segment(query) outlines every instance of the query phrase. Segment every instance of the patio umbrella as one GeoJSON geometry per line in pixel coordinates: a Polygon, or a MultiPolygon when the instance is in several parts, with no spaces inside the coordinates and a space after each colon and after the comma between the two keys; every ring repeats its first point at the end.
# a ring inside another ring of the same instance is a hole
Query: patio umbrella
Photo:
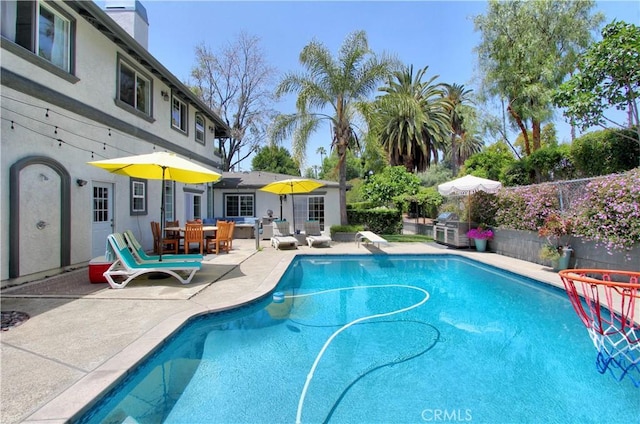
{"type": "MultiPolygon", "coordinates": [[[[471,194],[479,191],[483,191],[489,193],[496,193],[503,186],[500,182],[471,175],[466,175],[466,176],[438,185],[438,192],[443,195],[447,196],[452,195],[466,195],[470,198],[471,194]]],[[[470,203],[469,201],[468,216],[468,221],[470,225],[470,203]]]]}
{"type": "MultiPolygon", "coordinates": [[[[299,179],[288,179],[271,182],[258,190],[280,195],[280,203],[281,209],[280,214],[280,218],[282,218],[282,195],[288,195],[308,193],[324,185],[324,184],[314,180],[298,178],[299,179]]],[[[293,227],[295,233],[295,203],[293,203],[293,227]]]]}
{"type": "MultiPolygon", "coordinates": [[[[164,234],[165,215],[164,202],[165,193],[164,184],[165,180],[194,184],[204,183],[217,181],[222,175],[174,154],[166,152],[154,152],[154,153],[104,160],[88,162],[88,164],[104,169],[112,173],[136,178],[162,180],[161,201],[161,234],[164,234]]],[[[162,244],[159,252],[160,260],[162,260],[162,244]]]]}

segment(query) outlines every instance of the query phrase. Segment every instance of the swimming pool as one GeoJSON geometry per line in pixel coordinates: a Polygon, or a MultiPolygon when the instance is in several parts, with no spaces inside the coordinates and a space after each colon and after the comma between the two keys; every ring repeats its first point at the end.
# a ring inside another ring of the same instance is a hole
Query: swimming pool
{"type": "Polygon", "coordinates": [[[626,381],[618,382],[595,370],[595,349],[563,291],[455,256],[369,255],[365,256],[303,256],[294,259],[275,290],[285,293],[284,301],[277,303],[270,298],[240,310],[196,318],[185,326],[78,422],[211,423],[339,422],[346,423],[457,421],[474,422],[637,422],[640,391],[626,381]]]}

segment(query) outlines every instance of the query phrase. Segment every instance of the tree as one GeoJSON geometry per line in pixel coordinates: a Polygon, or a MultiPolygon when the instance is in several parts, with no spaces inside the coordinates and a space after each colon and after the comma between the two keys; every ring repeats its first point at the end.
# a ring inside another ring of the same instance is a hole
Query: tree
{"type": "Polygon", "coordinates": [[[426,81],[422,81],[428,67],[418,70],[414,78],[413,65],[393,73],[393,79],[389,80],[388,84],[380,89],[385,94],[377,98],[371,111],[367,113],[370,131],[378,138],[388,155],[390,166],[403,165],[410,172],[422,172],[430,166],[432,158],[434,162],[438,163],[438,150],[442,150],[447,143],[451,131],[449,112],[452,106],[444,94],[444,85],[432,83],[439,77],[435,76],[426,81]]]}
{"type": "Polygon", "coordinates": [[[608,123],[624,129],[625,125],[606,116],[606,112],[612,107],[621,110],[628,110],[627,128],[635,125],[636,132],[640,141],[640,125],[638,107],[638,97],[640,93],[640,27],[623,22],[613,22],[602,30],[602,40],[590,46],[588,50],[580,56],[576,73],[558,89],[554,99],[558,106],[566,108],[564,114],[574,123],[579,124],[583,130],[592,126],[607,128],[608,123]]]}
{"type": "Polygon", "coordinates": [[[241,32],[236,40],[215,54],[206,44],[199,44],[195,50],[197,64],[192,68],[191,76],[195,81],[192,88],[209,107],[220,115],[231,129],[231,137],[225,141],[221,140],[218,146],[223,160],[223,170],[228,172],[264,144],[267,134],[267,126],[275,113],[269,108],[273,102],[271,86],[276,69],[267,64],[264,53],[260,46],[259,38],[241,32]]]}
{"type": "Polygon", "coordinates": [[[377,205],[386,206],[390,204],[395,197],[403,195],[414,195],[418,192],[420,185],[420,178],[409,172],[403,166],[387,167],[381,174],[376,174],[367,179],[362,189],[362,192],[365,199],[377,205]]]}
{"type": "Polygon", "coordinates": [[[481,32],[482,40],[477,50],[485,88],[490,95],[502,97],[507,101],[506,109],[512,121],[523,135],[526,156],[540,147],[540,124],[552,116],[551,94],[574,68],[577,56],[591,41],[591,31],[595,30],[603,18],[601,14],[590,15],[596,2],[589,0],[557,1],[548,0],[532,1],[504,1],[490,0],[488,14],[477,16],[474,21],[476,30],[481,32]],[[531,141],[527,130],[531,121],[531,141]]]}
{"type": "MultiPolygon", "coordinates": [[[[465,125],[465,116],[467,112],[467,107],[471,100],[472,89],[465,89],[464,85],[455,84],[445,84],[446,96],[452,105],[449,111],[451,130],[452,130],[450,147],[451,155],[451,162],[454,175],[457,174],[458,169],[470,155],[470,154],[463,158],[461,155],[462,151],[466,154],[470,152],[475,154],[475,142],[478,137],[474,134],[467,134],[467,129],[465,125]],[[464,143],[464,148],[461,147],[464,143]]],[[[477,151],[481,150],[478,147],[477,151]]]]}
{"type": "Polygon", "coordinates": [[[324,158],[327,154],[326,149],[323,147],[318,147],[316,151],[316,154],[319,154],[321,157],[321,164],[324,159],[324,158]]]}
{"type": "Polygon", "coordinates": [[[385,55],[377,56],[369,47],[365,31],[358,31],[351,34],[345,39],[337,58],[333,58],[328,48],[318,41],[313,41],[304,47],[299,57],[301,65],[307,70],[303,73],[287,73],[275,90],[278,97],[288,94],[297,94],[296,113],[278,115],[274,121],[272,136],[277,141],[283,140],[292,135],[293,157],[303,164],[309,136],[318,129],[322,122],[329,122],[332,136],[331,146],[338,156],[340,203],[340,218],[342,226],[348,223],[346,207],[346,154],[349,149],[356,147],[358,140],[355,124],[358,113],[358,103],[365,101],[379,82],[387,76],[396,62],[385,55]]]}
{"type": "MultiPolygon", "coordinates": [[[[320,178],[332,181],[339,181],[340,176],[339,174],[340,168],[339,164],[340,160],[339,156],[335,150],[331,155],[325,158],[322,164],[321,170],[319,174],[320,178]]],[[[353,152],[350,150],[346,152],[345,165],[346,180],[349,181],[362,175],[363,171],[360,159],[355,156],[353,152]]]]}
{"type": "Polygon", "coordinates": [[[465,174],[469,174],[498,181],[503,181],[503,175],[506,170],[515,160],[508,147],[505,143],[497,142],[483,149],[483,151],[472,156],[465,161],[464,168],[465,174]]]}
{"type": "Polygon", "coordinates": [[[300,171],[298,166],[291,156],[288,150],[283,147],[271,145],[259,149],[252,160],[252,170],[257,171],[265,171],[289,175],[300,176],[300,171]]]}

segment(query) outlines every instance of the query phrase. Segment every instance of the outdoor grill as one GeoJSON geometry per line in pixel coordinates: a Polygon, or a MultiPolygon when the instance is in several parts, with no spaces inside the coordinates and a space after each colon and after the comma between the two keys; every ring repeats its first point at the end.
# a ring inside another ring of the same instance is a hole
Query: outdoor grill
{"type": "Polygon", "coordinates": [[[466,234],[469,229],[469,223],[459,221],[459,217],[456,213],[450,212],[444,212],[439,215],[435,221],[434,230],[434,239],[437,243],[459,248],[464,247],[464,248],[469,247],[469,240],[466,234]]]}

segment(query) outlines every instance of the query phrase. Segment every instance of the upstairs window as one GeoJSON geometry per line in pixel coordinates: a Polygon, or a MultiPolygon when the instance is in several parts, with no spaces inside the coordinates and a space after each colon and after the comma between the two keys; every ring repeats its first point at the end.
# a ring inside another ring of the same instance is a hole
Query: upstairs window
{"type": "Polygon", "coordinates": [[[205,120],[203,116],[199,114],[196,114],[195,121],[195,140],[200,143],[205,145],[205,120]]]}
{"type": "Polygon", "coordinates": [[[59,8],[46,2],[2,0],[2,15],[1,20],[2,36],[68,73],[72,73],[72,49],[74,21],[59,8]]]}
{"type": "Polygon", "coordinates": [[[172,106],[171,115],[172,127],[184,133],[187,133],[187,105],[175,96],[172,99],[172,106]]]}
{"type": "Polygon", "coordinates": [[[130,215],[147,215],[147,184],[146,180],[130,178],[130,215]]]}
{"type": "Polygon", "coordinates": [[[119,60],[118,65],[119,70],[118,75],[118,99],[122,102],[132,107],[147,116],[151,116],[151,85],[150,80],[122,60],[119,60]]]}

